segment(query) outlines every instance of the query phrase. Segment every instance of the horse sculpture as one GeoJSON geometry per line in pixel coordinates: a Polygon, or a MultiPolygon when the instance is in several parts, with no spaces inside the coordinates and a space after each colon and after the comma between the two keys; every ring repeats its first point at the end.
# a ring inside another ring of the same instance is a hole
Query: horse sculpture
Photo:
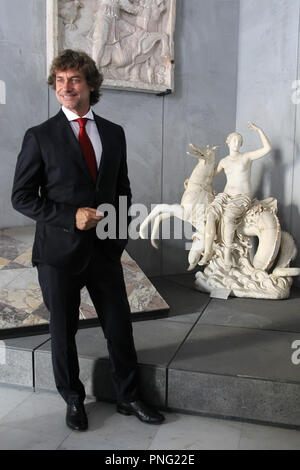
{"type": "Polygon", "coordinates": [[[204,220],[204,214],[206,208],[214,198],[212,186],[215,164],[215,152],[218,147],[212,147],[208,146],[199,148],[192,144],[189,145],[195,153],[186,152],[190,155],[200,160],[194,169],[189,179],[184,182],[185,190],[180,204],[158,204],[151,212],[143,222],[140,227],[140,236],[142,239],[147,238],[147,228],[149,224],[153,225],[151,236],[151,242],[154,247],[158,248],[157,242],[160,223],[164,220],[172,217],[176,217],[186,222],[191,223],[196,230],[196,233],[193,244],[189,254],[190,270],[194,268],[199,260],[201,252],[203,251],[204,246],[203,242],[205,225],[204,220]]]}

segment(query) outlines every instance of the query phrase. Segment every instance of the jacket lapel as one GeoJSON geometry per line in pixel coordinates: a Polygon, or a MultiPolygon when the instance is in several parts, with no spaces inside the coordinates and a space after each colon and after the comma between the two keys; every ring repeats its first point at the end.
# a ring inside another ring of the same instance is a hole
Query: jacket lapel
{"type": "Polygon", "coordinates": [[[105,125],[105,121],[103,120],[98,116],[94,113],[93,113],[96,125],[100,136],[102,147],[102,152],[98,174],[96,185],[97,189],[99,188],[100,182],[103,176],[105,164],[109,154],[109,144],[110,140],[109,138],[107,126],[105,125]]]}

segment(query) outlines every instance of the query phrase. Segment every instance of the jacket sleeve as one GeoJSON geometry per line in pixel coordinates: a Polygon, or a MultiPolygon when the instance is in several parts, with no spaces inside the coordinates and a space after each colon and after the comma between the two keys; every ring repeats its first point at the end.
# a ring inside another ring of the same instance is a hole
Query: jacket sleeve
{"type": "Polygon", "coordinates": [[[26,216],[38,222],[55,226],[71,232],[75,232],[75,218],[77,207],[53,201],[41,196],[40,189],[44,183],[44,164],[39,144],[33,130],[29,129],[26,133],[23,142],[21,151],[18,157],[16,166],[11,199],[14,209],[26,216]]]}

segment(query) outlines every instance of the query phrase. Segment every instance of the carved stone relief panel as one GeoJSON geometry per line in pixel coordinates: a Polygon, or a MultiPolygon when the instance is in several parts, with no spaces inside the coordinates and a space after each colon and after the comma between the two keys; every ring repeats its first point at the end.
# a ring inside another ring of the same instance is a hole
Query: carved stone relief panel
{"type": "Polygon", "coordinates": [[[47,0],[47,55],[48,71],[52,60],[57,53],[67,48],[84,50],[93,58],[104,76],[103,87],[112,88],[159,93],[174,89],[174,42],[173,38],[175,26],[176,0],[47,0]]]}

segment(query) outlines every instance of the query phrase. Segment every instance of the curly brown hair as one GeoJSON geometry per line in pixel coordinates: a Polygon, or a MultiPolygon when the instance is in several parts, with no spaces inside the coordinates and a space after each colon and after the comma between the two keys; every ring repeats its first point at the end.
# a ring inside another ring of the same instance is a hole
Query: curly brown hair
{"type": "Polygon", "coordinates": [[[56,71],[64,71],[70,69],[80,70],[84,75],[88,85],[93,88],[93,90],[90,95],[90,105],[96,104],[99,100],[101,95],[100,88],[103,81],[103,76],[98,70],[95,62],[89,55],[82,51],[76,51],[68,49],[61,52],[52,62],[49,75],[47,82],[53,89],[56,89],[56,71]]]}

